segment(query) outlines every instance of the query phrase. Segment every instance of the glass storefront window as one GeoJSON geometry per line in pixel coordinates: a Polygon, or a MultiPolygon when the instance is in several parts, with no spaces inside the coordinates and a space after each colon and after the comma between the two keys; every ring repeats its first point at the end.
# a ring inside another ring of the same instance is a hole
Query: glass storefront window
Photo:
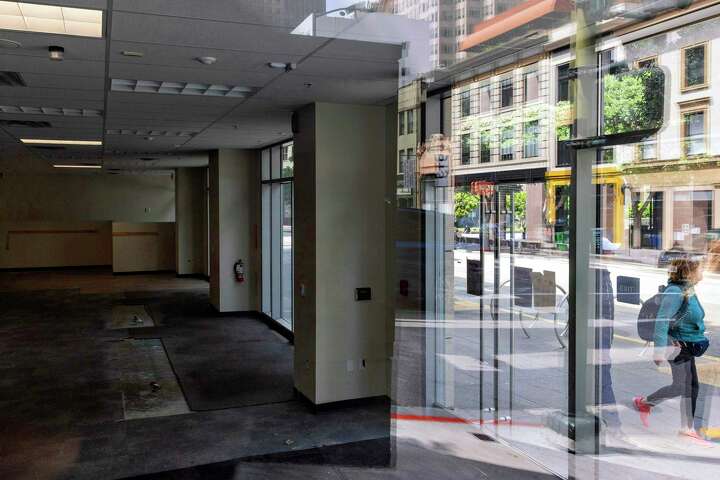
{"type": "Polygon", "coordinates": [[[273,165],[268,179],[263,173],[261,194],[262,226],[261,240],[262,244],[262,277],[261,293],[263,313],[288,329],[293,331],[293,223],[294,211],[292,178],[294,173],[293,142],[288,142],[264,149],[261,152],[261,163],[273,165]]]}
{"type": "Polygon", "coordinates": [[[417,226],[398,269],[418,276],[417,298],[400,297],[399,323],[404,330],[410,317],[424,360],[421,387],[425,407],[444,410],[512,446],[564,478],[685,478],[689,475],[714,475],[720,455],[717,445],[720,411],[717,394],[720,354],[714,317],[720,315],[714,297],[720,271],[720,170],[716,161],[720,151],[712,130],[718,112],[712,82],[720,62],[709,61],[720,46],[720,20],[698,3],[688,10],[646,3],[590,9],[587,2],[576,2],[565,17],[559,13],[530,47],[522,7],[505,13],[523,26],[498,33],[498,21],[491,18],[475,27],[479,44],[467,47],[474,61],[455,64],[449,82],[427,96],[452,96],[451,126],[444,122],[440,137],[452,147],[454,169],[442,173],[427,156],[419,164],[415,209],[401,209],[402,224],[417,226]],[[667,298],[679,306],[692,295],[703,307],[693,309],[695,331],[670,332],[670,324],[656,328],[657,312],[648,317],[640,312],[667,298]],[[690,355],[687,342],[700,342],[704,335],[710,338],[709,350],[699,358],[690,355]],[[655,119],[662,99],[662,121],[653,126],[643,121],[655,119]],[[471,112],[466,94],[478,102],[471,112]],[[673,297],[676,283],[683,295],[673,297]]]}
{"type": "Polygon", "coordinates": [[[293,145],[292,143],[288,143],[281,146],[281,178],[288,178],[293,176],[294,172],[294,166],[293,145]]]}

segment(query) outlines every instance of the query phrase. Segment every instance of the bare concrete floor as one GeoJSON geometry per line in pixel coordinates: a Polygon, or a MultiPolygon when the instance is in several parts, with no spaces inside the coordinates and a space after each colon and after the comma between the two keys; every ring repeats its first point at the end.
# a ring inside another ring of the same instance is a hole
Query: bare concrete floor
{"type": "MultiPolygon", "coordinates": [[[[216,316],[209,307],[206,281],[176,278],[170,274],[116,276],[104,271],[0,273],[0,479],[113,479],[138,477],[151,479],[320,478],[338,479],[385,478],[544,478],[549,476],[526,459],[496,443],[480,441],[464,426],[392,420],[389,402],[377,401],[317,412],[300,399],[217,410],[192,411],[158,338],[169,335],[179,342],[186,336],[217,347],[220,336],[213,329],[222,328],[222,337],[233,339],[249,335],[263,335],[264,324],[252,318],[216,316]],[[118,328],[117,306],[143,305],[155,326],[118,328]]],[[[244,362],[257,362],[257,375],[264,375],[267,359],[244,354],[244,362]]],[[[224,394],[223,387],[203,384],[213,396],[224,394]]],[[[242,341],[238,343],[227,355],[243,355],[242,341]]],[[[274,381],[282,382],[284,377],[274,370],[274,381]]],[[[273,347],[291,349],[290,344],[273,347]]],[[[210,363],[208,370],[220,368],[210,363]]]]}

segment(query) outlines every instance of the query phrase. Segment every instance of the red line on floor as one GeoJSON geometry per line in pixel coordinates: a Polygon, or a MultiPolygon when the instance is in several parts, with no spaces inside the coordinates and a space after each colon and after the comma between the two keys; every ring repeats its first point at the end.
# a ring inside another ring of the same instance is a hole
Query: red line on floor
{"type": "Polygon", "coordinates": [[[443,423],[489,425],[505,425],[525,427],[541,428],[545,425],[538,423],[518,422],[511,420],[494,420],[472,419],[466,419],[454,417],[419,415],[409,414],[391,414],[391,418],[397,420],[409,421],[432,422],[443,423]]]}

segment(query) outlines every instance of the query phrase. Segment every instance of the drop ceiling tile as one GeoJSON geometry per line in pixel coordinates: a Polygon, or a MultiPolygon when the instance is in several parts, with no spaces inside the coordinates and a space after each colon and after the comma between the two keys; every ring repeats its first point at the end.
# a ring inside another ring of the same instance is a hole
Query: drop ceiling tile
{"type": "MultiPolygon", "coordinates": [[[[23,73],[23,77],[27,84],[27,88],[13,88],[13,93],[19,96],[25,95],[32,89],[40,89],[49,93],[61,99],[63,94],[57,92],[70,90],[83,91],[88,91],[83,95],[91,95],[93,90],[100,91],[101,96],[105,88],[105,83],[103,77],[93,77],[81,76],[23,73]]],[[[0,90],[8,90],[1,87],[0,90]]]]}
{"type": "Polygon", "coordinates": [[[115,9],[119,11],[164,15],[171,11],[176,16],[198,19],[216,20],[226,22],[239,22],[260,25],[278,26],[287,29],[291,29],[300,24],[311,10],[319,14],[325,11],[325,0],[244,0],[240,3],[236,0],[216,0],[201,2],[197,0],[154,0],[150,2],[146,0],[115,0],[115,9]]]}
{"type": "Polygon", "coordinates": [[[313,37],[297,36],[286,33],[286,29],[258,25],[202,20],[155,15],[145,15],[123,12],[115,12],[113,16],[113,40],[128,41],[165,45],[198,47],[278,54],[306,55],[323,44],[324,40],[313,37]]]}
{"type": "Polygon", "coordinates": [[[0,60],[3,70],[20,72],[24,75],[31,74],[64,75],[69,75],[89,77],[104,77],[105,67],[104,60],[75,60],[68,58],[60,62],[53,61],[48,58],[47,49],[45,45],[43,56],[35,56],[11,54],[2,54],[0,49],[0,60]]]}

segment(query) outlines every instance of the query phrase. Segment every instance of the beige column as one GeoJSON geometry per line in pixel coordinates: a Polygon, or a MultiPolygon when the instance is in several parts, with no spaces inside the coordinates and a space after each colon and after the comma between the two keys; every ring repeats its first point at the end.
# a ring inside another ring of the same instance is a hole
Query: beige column
{"type": "Polygon", "coordinates": [[[257,193],[260,187],[259,168],[259,153],[253,150],[218,150],[210,153],[210,296],[211,304],[220,312],[258,311],[260,307],[258,295],[259,289],[259,253],[256,236],[258,229],[259,207],[257,193]],[[244,282],[236,281],[233,265],[241,259],[244,265],[245,278],[244,282]]]}
{"type": "Polygon", "coordinates": [[[386,148],[388,115],[385,107],[318,103],[306,107],[297,112],[297,132],[295,138],[295,211],[294,264],[295,300],[294,323],[295,344],[294,375],[296,389],[315,404],[320,404],[389,394],[388,317],[392,315],[388,297],[387,220],[394,208],[389,187],[387,162],[395,165],[394,149],[386,148]],[[371,299],[356,298],[358,288],[371,288],[371,299]]]}

